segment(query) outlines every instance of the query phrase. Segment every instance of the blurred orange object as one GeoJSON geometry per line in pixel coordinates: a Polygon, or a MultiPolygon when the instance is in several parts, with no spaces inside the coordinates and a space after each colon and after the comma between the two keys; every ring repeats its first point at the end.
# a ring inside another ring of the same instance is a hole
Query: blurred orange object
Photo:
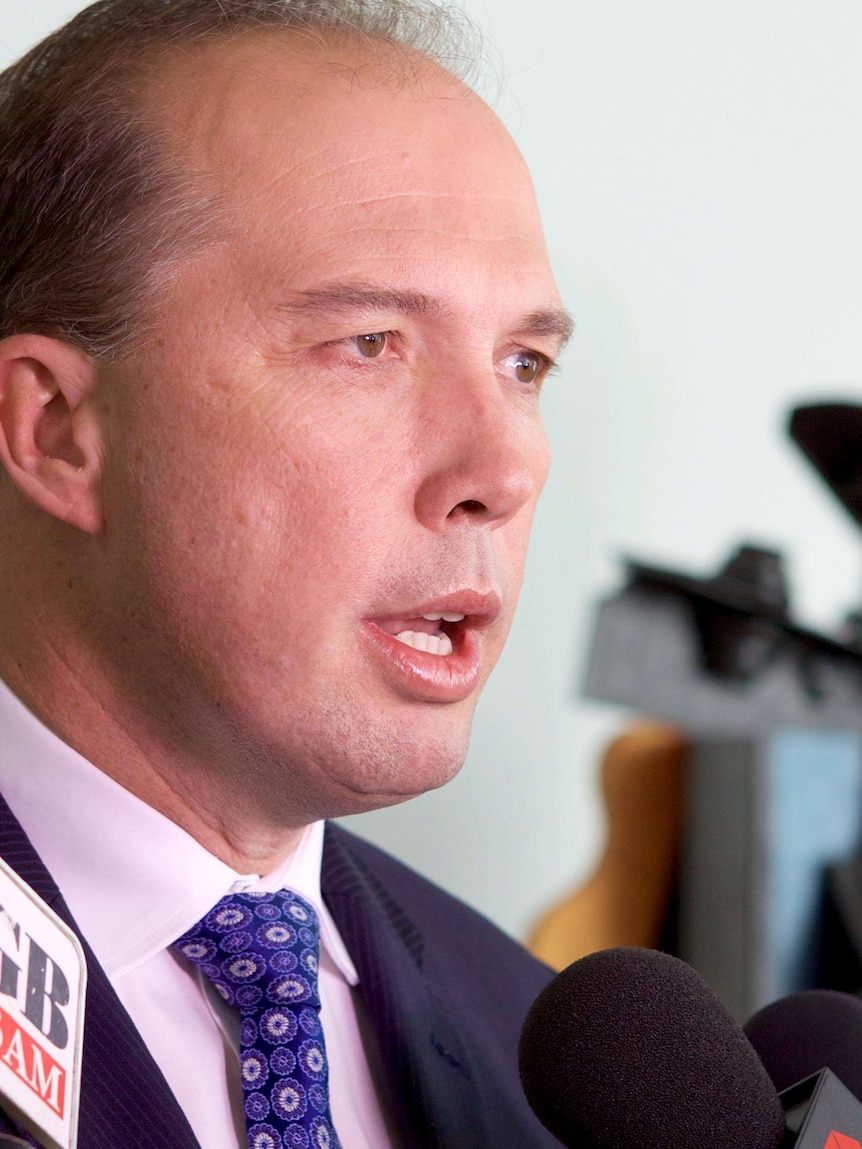
{"type": "Polygon", "coordinates": [[[534,954],[558,970],[589,953],[614,946],[640,946],[656,948],[660,943],[676,875],[683,826],[685,774],[690,745],[683,731],[672,725],[651,721],[640,722],[614,740],[606,751],[601,768],[602,785],[608,816],[608,841],[601,863],[589,882],[542,917],[527,943],[534,954]]]}

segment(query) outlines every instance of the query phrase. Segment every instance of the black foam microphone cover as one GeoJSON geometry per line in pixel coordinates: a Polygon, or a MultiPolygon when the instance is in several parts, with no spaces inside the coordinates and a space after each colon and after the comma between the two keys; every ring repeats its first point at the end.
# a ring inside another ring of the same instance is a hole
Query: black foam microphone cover
{"type": "Polygon", "coordinates": [[[768,1074],[743,1033],[702,979],[685,963],[669,955],[646,949],[618,948],[592,954],[574,963],[552,980],[532,1006],[523,1029],[520,1050],[521,1080],[529,1102],[540,1121],[566,1145],[583,1149],[778,1149],[786,1132],[782,1108],[768,1074]]]}
{"type": "Polygon", "coordinates": [[[824,1068],[830,1068],[851,1092],[862,1102],[862,1000],[849,994],[828,990],[806,990],[775,1001],[755,1014],[745,1027],[745,1032],[767,1069],[777,1090],[781,1091],[824,1068]]]}

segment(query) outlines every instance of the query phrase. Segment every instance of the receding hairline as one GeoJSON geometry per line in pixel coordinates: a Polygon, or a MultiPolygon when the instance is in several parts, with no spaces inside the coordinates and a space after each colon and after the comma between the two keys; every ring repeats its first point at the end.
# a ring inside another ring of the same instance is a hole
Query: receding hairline
{"type": "Polygon", "coordinates": [[[295,26],[260,25],[180,44],[156,44],[144,49],[135,67],[135,96],[144,110],[164,113],[164,97],[173,87],[194,89],[201,70],[211,76],[213,68],[222,65],[225,81],[243,75],[239,65],[243,57],[260,78],[264,73],[254,68],[254,56],[294,55],[297,67],[296,82],[304,86],[308,81],[308,68],[344,81],[350,89],[363,88],[413,92],[419,99],[431,95],[428,80],[440,96],[440,80],[447,98],[476,101],[492,110],[468,82],[433,57],[403,42],[373,37],[357,29],[341,26],[324,29],[295,26]]]}
{"type": "MultiPolygon", "coordinates": [[[[185,162],[181,136],[170,138],[171,112],[149,96],[164,91],[165,64],[198,55],[199,46],[237,44],[252,36],[283,34],[304,42],[304,55],[324,59],[318,46],[346,38],[362,46],[362,66],[384,59],[391,67],[387,82],[417,89],[415,61],[427,61],[456,80],[450,91],[464,93],[457,81],[471,88],[495,71],[496,54],[455,0],[96,0],[0,75],[0,231],[0,336],[26,330],[63,338],[96,357],[115,359],[147,333],[148,318],[158,290],[190,255],[208,246],[223,231],[219,183],[185,162]]],[[[358,79],[355,60],[338,57],[338,66],[354,85],[358,79]]]]}
{"type": "MultiPolygon", "coordinates": [[[[355,28],[340,26],[325,29],[265,24],[231,31],[194,42],[154,45],[142,50],[131,81],[134,101],[145,122],[147,132],[172,154],[183,172],[192,123],[207,118],[212,133],[229,100],[246,81],[266,81],[268,61],[280,66],[287,57],[294,56],[295,72],[273,69],[272,83],[295,83],[294,93],[328,98],[325,82],[331,80],[330,92],[364,90],[401,93],[418,100],[437,99],[464,101],[482,107],[496,121],[496,113],[473,88],[439,61],[406,43],[370,36],[355,28]],[[198,94],[209,86],[209,98],[198,94]],[[316,77],[322,77],[324,85],[315,86],[316,77]]],[[[196,176],[209,174],[197,168],[196,176]]]]}
{"type": "Polygon", "coordinates": [[[132,80],[134,99],[148,135],[174,167],[180,182],[209,209],[212,225],[211,240],[217,245],[229,236],[235,219],[221,146],[226,141],[243,139],[236,128],[250,107],[245,101],[249,84],[271,81],[280,96],[301,115],[304,100],[327,100],[350,101],[358,89],[418,101],[454,101],[481,109],[510,138],[508,131],[488,103],[465,82],[437,60],[402,42],[369,36],[356,29],[340,26],[321,30],[294,26],[261,25],[181,44],[158,46],[142,55],[138,77],[132,80]]]}

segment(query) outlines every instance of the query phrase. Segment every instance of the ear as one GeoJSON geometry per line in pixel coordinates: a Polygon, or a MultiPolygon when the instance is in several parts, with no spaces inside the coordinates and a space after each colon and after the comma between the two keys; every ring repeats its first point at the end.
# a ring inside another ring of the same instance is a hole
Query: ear
{"type": "Polygon", "coordinates": [[[54,517],[90,534],[100,533],[103,523],[100,493],[101,451],[101,429],[93,397],[98,379],[98,369],[91,357],[61,341],[40,335],[16,335],[0,341],[0,458],[15,485],[31,502],[54,517]]]}

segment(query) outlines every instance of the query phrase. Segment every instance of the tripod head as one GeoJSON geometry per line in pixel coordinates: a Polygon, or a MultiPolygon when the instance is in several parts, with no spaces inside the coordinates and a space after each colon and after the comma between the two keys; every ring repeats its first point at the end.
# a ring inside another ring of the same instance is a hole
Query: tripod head
{"type": "Polygon", "coordinates": [[[808,404],[795,408],[791,413],[788,430],[791,437],[854,519],[857,525],[862,529],[862,405],[842,403],[808,404]]]}

